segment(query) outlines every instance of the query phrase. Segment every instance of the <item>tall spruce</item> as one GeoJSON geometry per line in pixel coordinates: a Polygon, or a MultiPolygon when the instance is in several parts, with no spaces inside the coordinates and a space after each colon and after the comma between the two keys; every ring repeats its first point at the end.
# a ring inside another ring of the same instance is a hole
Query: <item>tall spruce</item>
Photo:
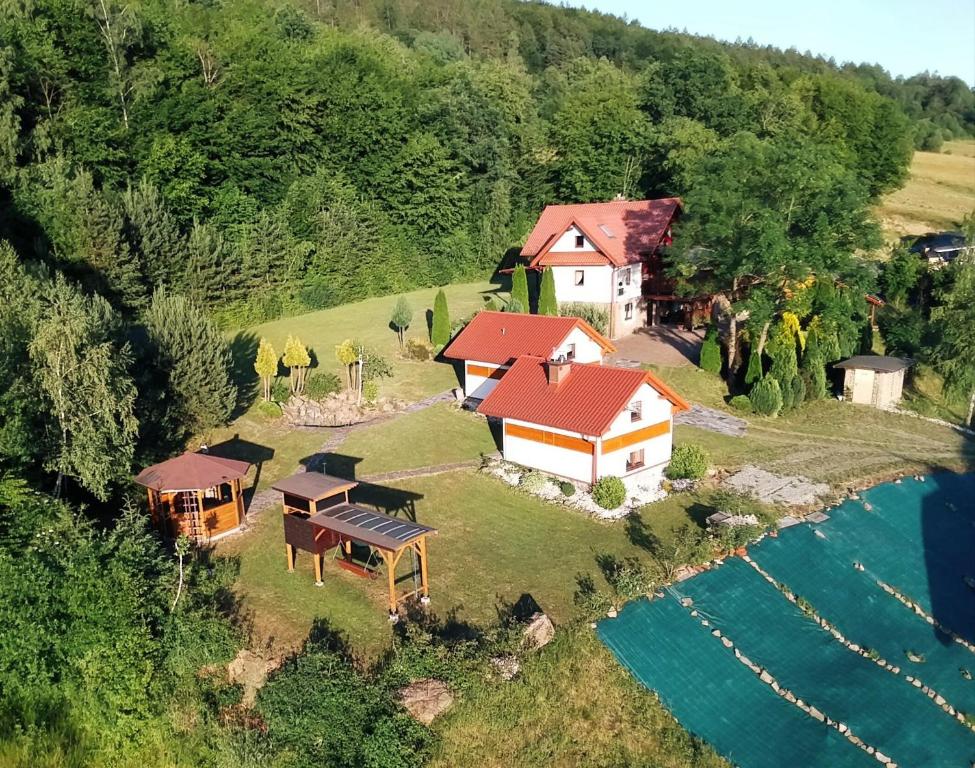
{"type": "Polygon", "coordinates": [[[450,340],[450,322],[448,310],[447,299],[443,289],[440,289],[436,295],[434,303],[431,333],[431,341],[435,348],[443,348],[450,340]]]}
{"type": "Polygon", "coordinates": [[[545,269],[542,274],[538,305],[538,315],[558,316],[558,307],[555,288],[554,274],[552,269],[545,269]]]}
{"type": "Polygon", "coordinates": [[[954,265],[955,275],[954,285],[943,295],[943,303],[934,313],[934,322],[939,336],[933,355],[937,368],[943,375],[948,392],[967,401],[967,424],[975,427],[975,261],[969,258],[954,265]]]}
{"type": "Polygon", "coordinates": [[[524,312],[528,312],[530,307],[529,300],[529,294],[526,270],[524,265],[519,264],[515,268],[512,274],[511,303],[517,303],[521,308],[516,311],[524,312]]]}

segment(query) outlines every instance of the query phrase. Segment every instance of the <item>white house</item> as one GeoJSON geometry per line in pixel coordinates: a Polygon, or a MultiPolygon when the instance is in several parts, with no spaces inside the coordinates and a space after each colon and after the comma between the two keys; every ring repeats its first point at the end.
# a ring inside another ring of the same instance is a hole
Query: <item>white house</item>
{"type": "Polygon", "coordinates": [[[645,483],[658,479],[671,457],[674,414],[691,406],[649,371],[558,361],[536,356],[521,356],[477,408],[481,414],[502,420],[502,453],[506,460],[571,480],[590,483],[608,474],[645,483]]]}
{"type": "Polygon", "coordinates": [[[561,358],[586,363],[601,363],[604,354],[615,351],[614,346],[587,323],[579,318],[482,311],[476,315],[443,352],[443,358],[462,361],[464,395],[468,397],[481,399],[487,396],[519,356],[526,355],[561,358]]]}
{"type": "Polygon", "coordinates": [[[677,318],[688,324],[708,312],[709,297],[686,298],[675,296],[673,281],[665,274],[662,250],[672,243],[672,225],[682,209],[677,197],[656,200],[630,201],[620,200],[602,203],[550,205],[544,209],[521,252],[528,261],[529,268],[537,270],[552,269],[557,299],[560,303],[577,302],[596,304],[606,308],[609,316],[609,338],[618,339],[643,326],[677,318]]]}

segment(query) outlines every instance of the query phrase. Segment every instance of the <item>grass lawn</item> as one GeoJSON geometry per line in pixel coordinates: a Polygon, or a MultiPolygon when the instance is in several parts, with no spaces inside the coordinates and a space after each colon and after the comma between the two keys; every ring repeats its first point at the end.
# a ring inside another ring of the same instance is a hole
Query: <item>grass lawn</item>
{"type": "MultiPolygon", "coordinates": [[[[314,354],[318,370],[330,371],[342,376],[343,372],[334,357],[334,348],[345,339],[355,338],[385,357],[392,364],[394,376],[380,382],[380,394],[412,402],[432,394],[446,390],[458,384],[452,368],[447,365],[406,360],[400,357],[397,335],[389,326],[390,316],[398,296],[384,296],[269,322],[235,334],[234,345],[237,368],[253,381],[252,365],[258,339],[267,338],[280,356],[289,333],[298,336],[314,354]]],[[[469,315],[482,306],[486,296],[498,290],[498,285],[483,282],[444,286],[451,318],[455,320],[469,315]]],[[[437,288],[427,288],[404,294],[413,308],[413,322],[406,336],[428,339],[426,311],[432,308],[437,288]]]]}
{"type": "Polygon", "coordinates": [[[359,459],[355,466],[356,478],[374,474],[449,463],[471,459],[493,452],[497,449],[485,419],[472,413],[460,410],[453,404],[442,404],[424,410],[406,414],[393,420],[357,430],[348,437],[338,450],[342,455],[359,459]]]}
{"type": "Polygon", "coordinates": [[[956,229],[961,219],[975,208],[975,140],[945,142],[941,153],[915,152],[908,180],[904,187],[887,196],[877,210],[884,228],[892,238],[908,234],[920,234],[934,230],[956,229]]]}

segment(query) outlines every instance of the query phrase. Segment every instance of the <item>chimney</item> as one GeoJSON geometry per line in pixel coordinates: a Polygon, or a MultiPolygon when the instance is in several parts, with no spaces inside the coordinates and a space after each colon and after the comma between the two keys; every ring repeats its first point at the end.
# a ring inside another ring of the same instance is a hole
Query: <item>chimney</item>
{"type": "Polygon", "coordinates": [[[549,385],[558,385],[564,381],[569,375],[571,370],[571,364],[564,355],[560,355],[550,359],[546,362],[546,372],[549,385]]]}

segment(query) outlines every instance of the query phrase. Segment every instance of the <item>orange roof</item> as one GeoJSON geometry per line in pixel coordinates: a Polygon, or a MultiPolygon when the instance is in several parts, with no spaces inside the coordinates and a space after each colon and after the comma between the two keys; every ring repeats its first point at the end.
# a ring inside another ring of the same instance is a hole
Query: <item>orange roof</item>
{"type": "Polygon", "coordinates": [[[514,419],[570,431],[589,436],[601,436],[607,431],[618,416],[629,404],[633,396],[645,382],[673,404],[676,410],[689,410],[689,404],[651,373],[646,371],[588,364],[572,363],[568,374],[559,385],[549,385],[543,357],[521,356],[478,407],[478,412],[488,416],[514,419]]]}
{"type": "Polygon", "coordinates": [[[521,355],[534,355],[546,358],[563,343],[572,330],[578,328],[600,345],[606,353],[615,351],[615,347],[585,321],[576,317],[562,317],[489,311],[480,311],[453,340],[442,355],[447,359],[471,360],[507,366],[521,355]]]}
{"type": "Polygon", "coordinates": [[[134,478],[135,482],[143,486],[159,491],[186,490],[206,490],[245,475],[251,466],[248,462],[235,460],[202,453],[186,452],[181,455],[146,468],[134,478]]]}
{"type": "Polygon", "coordinates": [[[520,255],[533,259],[531,266],[542,266],[548,264],[584,264],[603,263],[607,258],[615,267],[639,262],[642,254],[653,251],[660,243],[682,205],[678,198],[665,198],[656,200],[610,202],[545,206],[520,255]],[[571,226],[577,227],[603,255],[605,259],[593,262],[593,252],[579,251],[575,256],[579,261],[568,261],[573,256],[571,252],[550,253],[550,249],[571,226]]]}

